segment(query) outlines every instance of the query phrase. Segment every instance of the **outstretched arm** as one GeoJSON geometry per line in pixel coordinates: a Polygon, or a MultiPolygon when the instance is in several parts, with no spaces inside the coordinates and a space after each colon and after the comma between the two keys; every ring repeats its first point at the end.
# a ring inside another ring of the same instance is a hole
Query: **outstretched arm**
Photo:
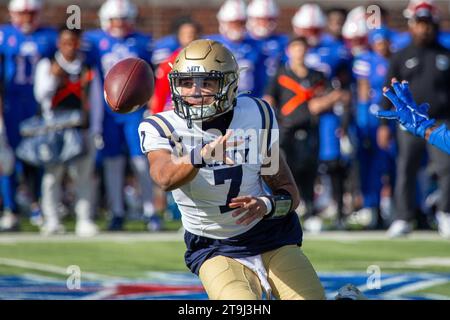
{"type": "Polygon", "coordinates": [[[444,124],[439,127],[435,126],[435,120],[428,117],[429,104],[422,104],[418,106],[413,99],[410,91],[408,82],[404,81],[400,84],[394,77],[391,82],[394,91],[389,88],[383,88],[383,93],[392,103],[395,107],[396,111],[379,111],[377,116],[381,118],[393,119],[398,121],[402,125],[411,133],[416,136],[424,138],[431,144],[445,152],[450,154],[450,133],[444,124]]]}

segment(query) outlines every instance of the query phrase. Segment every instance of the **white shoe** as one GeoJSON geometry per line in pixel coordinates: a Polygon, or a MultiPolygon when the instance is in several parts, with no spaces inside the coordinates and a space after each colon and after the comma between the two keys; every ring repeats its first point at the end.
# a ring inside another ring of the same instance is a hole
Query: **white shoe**
{"type": "Polygon", "coordinates": [[[394,238],[404,236],[412,232],[413,228],[412,223],[408,222],[404,220],[395,220],[388,229],[387,234],[390,238],[394,238]]]}
{"type": "Polygon", "coordinates": [[[445,238],[450,238],[450,213],[445,213],[441,211],[439,211],[438,213],[437,211],[436,217],[438,224],[438,230],[440,235],[445,238]]]}
{"type": "Polygon", "coordinates": [[[352,225],[358,225],[362,226],[366,228],[373,229],[377,226],[378,221],[378,217],[376,208],[363,208],[359,210],[355,212],[354,212],[348,217],[347,222],[348,223],[352,225]]]}
{"type": "Polygon", "coordinates": [[[367,300],[367,297],[364,296],[359,289],[352,284],[347,284],[339,290],[337,296],[336,294],[335,300],[367,300]]]}
{"type": "Polygon", "coordinates": [[[76,235],[80,237],[91,237],[97,235],[99,232],[97,225],[93,222],[89,220],[84,220],[80,221],[77,221],[76,225],[75,230],[76,235]]]}
{"type": "Polygon", "coordinates": [[[45,236],[49,236],[57,234],[64,234],[65,232],[65,227],[61,224],[58,222],[46,222],[41,226],[40,231],[41,235],[45,236]]]}
{"type": "Polygon", "coordinates": [[[0,231],[17,231],[19,227],[19,220],[16,214],[13,213],[9,210],[5,210],[3,215],[0,220],[0,231]]]}
{"type": "Polygon", "coordinates": [[[320,233],[322,230],[322,219],[318,217],[314,216],[305,220],[303,224],[304,229],[309,232],[314,233],[320,233]]]}

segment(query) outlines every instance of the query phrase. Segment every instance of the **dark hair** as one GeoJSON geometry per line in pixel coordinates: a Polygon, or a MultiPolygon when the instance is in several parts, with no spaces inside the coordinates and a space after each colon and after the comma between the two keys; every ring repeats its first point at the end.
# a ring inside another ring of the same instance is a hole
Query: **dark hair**
{"type": "Polygon", "coordinates": [[[190,24],[194,26],[199,34],[202,32],[202,28],[201,25],[191,18],[191,16],[182,16],[177,18],[176,18],[172,21],[171,28],[171,32],[177,35],[178,34],[181,27],[186,24],[190,24]]]}
{"type": "Polygon", "coordinates": [[[76,37],[80,38],[82,33],[81,29],[73,28],[72,29],[68,28],[66,24],[64,24],[59,27],[58,34],[60,35],[65,32],[69,32],[76,36],[76,37]]]}
{"type": "Polygon", "coordinates": [[[326,15],[328,16],[333,13],[339,13],[343,15],[344,17],[347,16],[348,12],[348,10],[344,8],[340,7],[333,7],[326,10],[326,15]]]}
{"type": "Polygon", "coordinates": [[[288,46],[294,42],[299,42],[303,44],[303,45],[307,47],[309,46],[306,37],[302,36],[299,36],[294,34],[289,37],[288,44],[287,44],[288,46]]]}

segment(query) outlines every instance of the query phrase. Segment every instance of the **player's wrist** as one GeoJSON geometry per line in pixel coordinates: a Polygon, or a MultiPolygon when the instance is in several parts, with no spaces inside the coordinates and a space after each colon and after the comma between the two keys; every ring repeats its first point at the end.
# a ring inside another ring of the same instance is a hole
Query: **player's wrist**
{"type": "Polygon", "coordinates": [[[428,128],[432,127],[435,123],[436,121],[433,119],[423,121],[417,128],[416,131],[416,135],[422,138],[425,138],[426,132],[428,128]]]}
{"type": "Polygon", "coordinates": [[[281,194],[283,195],[278,195],[264,196],[264,197],[269,199],[271,203],[271,210],[266,213],[264,217],[265,218],[280,218],[285,216],[291,212],[292,205],[293,201],[292,196],[289,194],[281,194]]]}
{"type": "Polygon", "coordinates": [[[424,137],[427,141],[429,140],[431,135],[433,131],[437,129],[439,127],[435,124],[432,125],[425,129],[425,132],[424,137]]]}
{"type": "Polygon", "coordinates": [[[261,196],[257,198],[259,199],[264,203],[266,208],[266,212],[265,212],[264,216],[266,216],[272,212],[273,208],[272,200],[269,197],[265,196],[261,196]]]}

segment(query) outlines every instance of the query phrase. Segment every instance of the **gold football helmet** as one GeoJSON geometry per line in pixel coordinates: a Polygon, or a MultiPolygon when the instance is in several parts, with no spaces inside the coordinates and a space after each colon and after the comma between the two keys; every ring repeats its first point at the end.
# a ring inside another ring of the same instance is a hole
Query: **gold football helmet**
{"type": "Polygon", "coordinates": [[[214,118],[227,112],[233,108],[236,102],[237,89],[238,85],[238,65],[235,58],[232,53],[219,42],[205,39],[201,39],[192,42],[180,52],[175,61],[172,70],[169,74],[169,78],[173,103],[175,113],[182,118],[187,120],[188,128],[192,128],[192,121],[204,121],[214,118]]]}

